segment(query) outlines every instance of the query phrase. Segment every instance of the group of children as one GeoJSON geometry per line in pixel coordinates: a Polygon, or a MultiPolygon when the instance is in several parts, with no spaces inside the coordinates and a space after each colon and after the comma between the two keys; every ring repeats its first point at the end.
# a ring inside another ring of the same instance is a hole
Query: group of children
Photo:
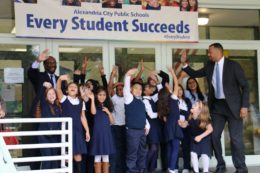
{"type": "MultiPolygon", "coordinates": [[[[94,157],[94,161],[93,166],[96,173],[106,173],[110,172],[125,173],[143,172],[150,173],[154,172],[157,167],[158,153],[162,142],[167,143],[168,172],[178,172],[178,163],[179,147],[181,142],[184,161],[184,172],[190,170],[190,157],[194,172],[199,172],[198,163],[199,158],[202,158],[203,168],[203,172],[208,172],[209,162],[211,155],[211,145],[210,134],[213,130],[210,121],[209,112],[207,106],[201,101],[196,101],[191,106],[191,101],[185,97],[184,90],[182,86],[178,84],[178,80],[173,69],[167,68],[173,79],[174,86],[170,87],[168,74],[162,71],[157,74],[152,73],[145,84],[140,78],[143,68],[138,72],[137,68],[131,69],[125,74],[124,83],[113,83],[114,76],[116,76],[116,68],[114,67],[111,73],[109,84],[107,84],[103,67],[99,65],[103,83],[102,87],[96,80],[90,79],[85,82],[85,71],[87,60],[84,60],[81,74],[77,72],[74,76],[74,82],[67,83],[66,92],[62,91],[62,81],[69,81],[68,75],[61,75],[58,80],[56,90],[52,87],[51,83],[45,82],[40,96],[41,110],[42,117],[71,117],[73,121],[73,140],[74,172],[81,173],[83,156],[86,154],[94,157]],[[159,82],[158,75],[163,79],[159,82]]],[[[55,143],[60,139],[56,136],[44,136],[38,141],[43,142],[55,143]]],[[[38,128],[41,130],[46,130],[46,126],[49,130],[59,129],[60,124],[56,123],[51,125],[47,124],[43,124],[38,128]]],[[[58,168],[57,162],[44,162],[41,168],[58,168]]],[[[44,153],[50,155],[57,155],[56,151],[52,149],[45,149],[44,153]]]]}

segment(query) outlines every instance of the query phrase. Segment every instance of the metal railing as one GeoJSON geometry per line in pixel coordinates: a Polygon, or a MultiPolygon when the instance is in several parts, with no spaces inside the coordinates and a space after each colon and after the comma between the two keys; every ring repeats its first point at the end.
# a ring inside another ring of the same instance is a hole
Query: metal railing
{"type": "MultiPolygon", "coordinates": [[[[20,118],[18,119],[0,119],[0,124],[16,124],[16,123],[20,124],[29,123],[57,123],[57,122],[61,123],[61,130],[57,130],[35,131],[18,131],[4,132],[0,132],[0,138],[7,136],[13,136],[17,137],[26,136],[30,136],[53,135],[61,135],[61,142],[57,143],[45,143],[23,144],[9,145],[1,144],[1,141],[4,142],[1,138],[0,142],[2,150],[13,150],[30,149],[53,148],[60,148],[61,150],[60,155],[52,156],[46,156],[26,157],[12,158],[11,162],[15,164],[24,163],[59,160],[61,164],[60,168],[52,169],[30,170],[25,171],[21,171],[17,170],[18,173],[58,173],[56,172],[63,173],[72,173],[73,162],[72,147],[72,118],[20,118]],[[2,148],[3,145],[6,148],[2,148]]],[[[4,159],[11,158],[7,155],[4,155],[4,159]]],[[[7,172],[10,173],[12,172],[7,172]]]]}

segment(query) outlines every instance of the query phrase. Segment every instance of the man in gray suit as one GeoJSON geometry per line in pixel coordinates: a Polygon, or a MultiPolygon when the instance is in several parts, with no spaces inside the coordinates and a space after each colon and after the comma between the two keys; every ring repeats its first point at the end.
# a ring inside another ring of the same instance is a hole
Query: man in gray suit
{"type": "Polygon", "coordinates": [[[221,139],[221,135],[223,131],[226,121],[228,123],[228,127],[230,135],[231,143],[231,150],[233,163],[236,169],[236,173],[247,173],[248,171],[245,161],[243,137],[243,119],[247,116],[248,112],[249,102],[249,90],[247,81],[245,77],[244,72],[240,65],[234,61],[228,59],[223,56],[223,46],[219,43],[214,43],[209,46],[208,53],[209,60],[205,66],[201,69],[195,71],[189,67],[186,63],[186,56],[182,56],[183,71],[184,71],[190,76],[195,78],[200,77],[206,77],[207,79],[209,89],[208,102],[209,107],[211,115],[213,128],[212,139],[213,147],[216,158],[218,162],[216,172],[218,173],[222,173],[226,172],[226,167],[225,162],[222,155],[221,139]]]}

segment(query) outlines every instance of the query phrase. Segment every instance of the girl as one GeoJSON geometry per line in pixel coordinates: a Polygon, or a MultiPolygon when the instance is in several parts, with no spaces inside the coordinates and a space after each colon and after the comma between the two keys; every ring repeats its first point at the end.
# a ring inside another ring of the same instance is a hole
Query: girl
{"type": "Polygon", "coordinates": [[[113,141],[110,124],[114,124],[114,120],[112,114],[113,106],[106,89],[102,87],[99,87],[98,91],[97,89],[96,99],[91,91],[86,93],[91,100],[90,104],[91,114],[94,116],[93,133],[92,139],[90,143],[90,155],[94,155],[95,157],[95,173],[101,173],[101,164],[102,166],[103,173],[108,173],[109,171],[109,154],[113,154],[115,151],[113,141]]]}
{"type": "MultiPolygon", "coordinates": [[[[182,131],[184,136],[182,140],[181,141],[182,150],[183,154],[183,169],[182,173],[188,173],[190,168],[190,128],[183,128],[182,131]]],[[[180,113],[180,120],[188,120],[190,112],[191,106],[192,106],[190,100],[187,98],[185,98],[183,86],[179,84],[178,93],[178,97],[180,113]]]]}
{"type": "Polygon", "coordinates": [[[66,81],[69,79],[68,75],[61,75],[58,80],[57,83],[57,95],[62,107],[62,115],[65,117],[71,117],[73,121],[73,152],[75,163],[76,173],[81,173],[81,166],[82,154],[86,154],[87,152],[86,144],[90,139],[88,124],[85,115],[85,107],[83,103],[78,97],[78,88],[77,84],[73,83],[69,83],[67,87],[66,93],[68,94],[67,96],[63,95],[63,93],[61,89],[61,83],[62,81],[66,81]],[[85,131],[85,137],[84,134],[84,129],[85,131]]]}
{"type": "MultiPolygon", "coordinates": [[[[148,78],[147,81],[152,89],[153,89],[153,93],[152,96],[156,95],[156,94],[158,95],[159,90],[160,90],[165,87],[165,84],[168,83],[169,83],[169,75],[163,71],[161,70],[160,69],[159,73],[152,72],[148,78]],[[158,80],[157,74],[160,78],[161,76],[161,83],[159,83],[159,78],[158,80]]],[[[166,172],[168,168],[167,151],[167,142],[166,142],[163,137],[162,140],[160,144],[160,151],[161,163],[162,169],[165,173],[166,172]]],[[[163,128],[165,123],[160,119],[161,125],[162,130],[163,128]]]]}
{"type": "Polygon", "coordinates": [[[190,9],[189,1],[187,0],[180,0],[180,11],[189,11],[190,9]]]}
{"type": "Polygon", "coordinates": [[[199,101],[207,102],[207,97],[202,93],[198,82],[195,78],[189,77],[187,81],[185,93],[185,96],[190,99],[191,103],[193,104],[197,102],[198,101],[199,101]]]}
{"type": "Polygon", "coordinates": [[[157,112],[156,103],[158,99],[158,94],[151,96],[153,93],[153,89],[148,83],[144,85],[143,94],[143,102],[145,106],[147,116],[146,116],[151,126],[149,134],[147,136],[147,143],[149,146],[149,150],[147,155],[146,164],[146,172],[149,173],[155,172],[154,171],[157,166],[157,163],[159,146],[162,136],[162,129],[161,125],[162,125],[158,117],[157,112]]]}
{"type": "MultiPolygon", "coordinates": [[[[42,88],[39,95],[41,115],[42,118],[60,117],[61,115],[61,108],[57,98],[56,92],[51,83],[47,82],[44,82],[43,85],[46,88],[42,88]]],[[[58,140],[60,140],[58,135],[52,135],[48,136],[47,135],[43,136],[38,136],[39,143],[56,143],[61,142],[58,140]]],[[[61,124],[56,122],[57,123],[40,123],[39,126],[38,130],[58,130],[61,128],[61,124]]],[[[59,151],[57,148],[41,148],[40,151],[42,156],[54,156],[58,155],[59,151]]],[[[58,162],[59,161],[44,161],[46,162],[42,162],[41,168],[44,169],[52,169],[57,168],[59,167],[58,162]]]]}
{"type": "Polygon", "coordinates": [[[194,12],[198,11],[198,0],[189,0],[190,7],[190,11],[196,11],[194,12]]]}
{"type": "Polygon", "coordinates": [[[170,173],[178,173],[177,166],[176,162],[177,164],[179,146],[180,140],[183,136],[180,126],[179,127],[178,122],[180,115],[180,111],[179,111],[177,94],[178,94],[178,81],[176,76],[172,68],[168,68],[173,78],[174,84],[174,89],[172,93],[171,93],[168,85],[163,89],[159,91],[158,100],[158,113],[161,119],[165,121],[164,131],[166,140],[167,140],[168,146],[168,168],[170,173]]]}
{"type": "Polygon", "coordinates": [[[188,126],[189,125],[191,129],[191,159],[193,167],[195,173],[199,173],[199,165],[198,167],[199,161],[198,156],[200,156],[202,160],[203,168],[203,172],[205,173],[209,171],[209,161],[212,154],[211,141],[211,134],[213,130],[211,123],[208,107],[201,101],[197,101],[193,106],[191,110],[191,115],[189,119],[189,121],[185,121],[179,120],[179,125],[184,128],[188,126]]]}

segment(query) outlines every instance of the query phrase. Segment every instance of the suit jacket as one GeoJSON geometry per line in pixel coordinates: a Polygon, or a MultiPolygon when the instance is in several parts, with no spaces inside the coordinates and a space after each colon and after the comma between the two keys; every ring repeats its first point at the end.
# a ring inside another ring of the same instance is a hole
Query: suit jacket
{"type": "MultiPolygon", "coordinates": [[[[47,72],[40,72],[39,69],[34,69],[30,67],[27,72],[28,77],[32,84],[33,85],[36,96],[33,100],[32,103],[29,117],[34,117],[35,115],[37,104],[40,99],[40,93],[43,89],[43,83],[46,82],[51,82],[50,78],[47,72]]],[[[58,80],[58,76],[55,75],[56,82],[58,80]]]]}
{"type": "MultiPolygon", "coordinates": [[[[223,71],[223,80],[222,78],[223,85],[223,89],[226,101],[231,111],[236,118],[240,118],[240,108],[243,107],[249,107],[249,90],[248,83],[245,77],[244,72],[240,65],[236,62],[225,58],[224,62],[223,71]]],[[[182,69],[188,74],[188,75],[195,78],[200,77],[206,77],[207,79],[209,90],[208,101],[209,109],[211,110],[215,97],[214,88],[212,84],[212,79],[214,68],[215,62],[211,61],[208,61],[206,65],[201,69],[195,71],[188,66],[188,67],[182,69]]]]}
{"type": "MultiPolygon", "coordinates": [[[[39,69],[34,69],[30,67],[27,74],[29,79],[31,82],[34,88],[36,95],[39,91],[39,89],[43,87],[43,83],[45,82],[49,82],[51,83],[50,77],[49,76],[47,72],[40,72],[39,69]]],[[[54,75],[57,82],[58,79],[58,76],[54,75]]]]}

